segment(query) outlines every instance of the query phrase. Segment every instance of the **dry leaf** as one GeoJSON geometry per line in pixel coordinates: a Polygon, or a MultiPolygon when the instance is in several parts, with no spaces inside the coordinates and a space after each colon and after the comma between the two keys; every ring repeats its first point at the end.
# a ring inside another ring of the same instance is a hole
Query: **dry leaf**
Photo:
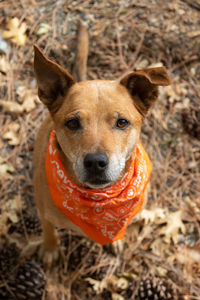
{"type": "Polygon", "coordinates": [[[159,234],[162,235],[164,234],[164,240],[166,243],[170,243],[172,238],[172,240],[176,245],[178,242],[179,229],[182,233],[185,233],[185,226],[182,221],[181,216],[181,211],[177,211],[169,214],[166,219],[167,224],[159,230],[159,234]]]}
{"type": "Polygon", "coordinates": [[[17,223],[19,220],[18,216],[18,212],[21,211],[22,207],[22,202],[20,197],[18,196],[16,196],[16,197],[3,203],[2,203],[1,207],[0,222],[0,233],[4,231],[7,224],[8,219],[9,220],[13,223],[17,223]]]}
{"type": "Polygon", "coordinates": [[[148,67],[149,63],[150,62],[146,59],[144,59],[140,61],[136,61],[134,65],[134,66],[136,70],[140,70],[148,67]]]}
{"type": "Polygon", "coordinates": [[[4,53],[5,55],[8,51],[8,44],[3,38],[1,34],[0,35],[0,52],[4,53]]]}
{"type": "MultiPolygon", "coordinates": [[[[47,280],[45,290],[47,294],[46,296],[45,294],[45,299],[48,300],[58,300],[58,295],[62,294],[62,296],[66,295],[65,299],[67,299],[67,294],[68,290],[61,284],[60,284],[51,278],[48,278],[48,282],[47,280]]],[[[63,300],[63,297],[62,298],[63,300]]]]}
{"type": "Polygon", "coordinates": [[[183,110],[184,109],[188,109],[190,106],[190,99],[187,97],[185,97],[182,102],[179,102],[174,105],[175,108],[178,109],[183,110]]]}
{"type": "Polygon", "coordinates": [[[20,125],[16,122],[12,122],[14,123],[9,124],[8,128],[10,129],[8,130],[11,130],[15,132],[18,132],[19,128],[20,130],[20,125]]]}
{"type": "Polygon", "coordinates": [[[119,278],[117,281],[116,287],[120,290],[124,290],[128,288],[129,284],[127,280],[124,278],[119,278]]]}
{"type": "Polygon", "coordinates": [[[148,66],[150,68],[163,67],[163,63],[161,62],[156,62],[158,63],[154,63],[148,66]]]}
{"type": "Polygon", "coordinates": [[[181,264],[186,264],[199,263],[200,265],[200,247],[197,247],[193,249],[189,248],[186,246],[182,247],[179,247],[176,252],[175,257],[181,264]]]}
{"type": "Polygon", "coordinates": [[[193,200],[188,197],[186,197],[186,201],[188,205],[189,205],[192,210],[196,215],[199,219],[200,215],[200,198],[198,198],[197,197],[196,202],[192,201],[193,200]]]}
{"type": "Polygon", "coordinates": [[[200,35],[200,30],[195,30],[197,31],[192,31],[187,33],[188,37],[192,38],[200,35]]]}
{"type": "Polygon", "coordinates": [[[22,109],[27,112],[29,112],[33,110],[36,106],[36,103],[39,102],[36,89],[28,89],[24,86],[19,86],[17,90],[17,93],[22,103],[22,109]]]}
{"type": "Polygon", "coordinates": [[[0,56],[0,72],[5,73],[8,71],[10,65],[8,61],[7,60],[6,56],[5,55],[1,55],[3,56],[0,56]]]}
{"type": "Polygon", "coordinates": [[[20,23],[19,19],[15,17],[16,18],[12,18],[8,23],[6,27],[8,30],[3,31],[3,37],[7,39],[11,39],[12,42],[20,46],[24,45],[26,40],[26,38],[25,31],[26,33],[27,26],[24,22],[20,24],[20,23]]]}
{"type": "Polygon", "coordinates": [[[188,92],[187,85],[187,83],[183,82],[182,83],[176,82],[176,80],[175,78],[172,85],[165,88],[165,91],[168,97],[170,103],[181,101],[181,103],[186,96],[188,92]]]}
{"type": "Polygon", "coordinates": [[[14,167],[10,164],[6,163],[4,163],[0,165],[0,175],[1,179],[2,179],[10,178],[11,176],[11,172],[12,174],[15,170],[14,167]]]}
{"type": "Polygon", "coordinates": [[[159,208],[155,208],[151,210],[145,209],[144,208],[140,214],[142,220],[143,219],[145,224],[151,223],[160,224],[164,222],[165,222],[166,217],[167,213],[168,213],[166,209],[159,208]]]}
{"type": "Polygon", "coordinates": [[[9,113],[15,115],[21,114],[23,111],[23,107],[19,104],[16,102],[12,101],[8,101],[0,100],[0,105],[2,106],[3,112],[9,113]]]}
{"type": "Polygon", "coordinates": [[[45,23],[41,23],[39,26],[39,28],[36,34],[38,35],[42,35],[45,34],[50,30],[51,26],[45,23]]]}
{"type": "Polygon", "coordinates": [[[98,294],[100,294],[103,290],[105,287],[105,282],[104,280],[100,281],[98,281],[94,279],[90,278],[86,278],[85,280],[91,284],[94,291],[98,294]]]}
{"type": "Polygon", "coordinates": [[[164,257],[166,253],[169,253],[169,244],[166,244],[163,240],[162,238],[157,237],[151,244],[151,248],[153,253],[158,256],[163,257],[164,257]]]}
{"type": "Polygon", "coordinates": [[[9,113],[13,115],[18,115],[22,113],[23,113],[23,111],[29,112],[33,110],[36,106],[36,103],[39,103],[39,99],[38,98],[36,89],[28,89],[24,86],[20,86],[17,90],[17,93],[19,97],[19,101],[23,103],[20,105],[19,103],[12,101],[8,101],[0,100],[0,104],[4,112],[9,113]]]}
{"type": "Polygon", "coordinates": [[[1,212],[0,217],[0,235],[7,233],[8,228],[7,223],[7,221],[8,219],[6,214],[2,214],[1,212]]]}
{"type": "Polygon", "coordinates": [[[19,145],[19,135],[18,133],[20,126],[19,124],[15,122],[14,124],[14,122],[12,123],[8,126],[8,131],[6,132],[2,135],[3,139],[8,140],[8,144],[14,146],[19,145]]]}
{"type": "Polygon", "coordinates": [[[12,131],[9,131],[4,134],[3,135],[3,139],[8,140],[8,144],[12,146],[20,145],[19,144],[19,139],[17,133],[16,133],[12,131]]]}
{"type": "Polygon", "coordinates": [[[36,106],[35,102],[33,97],[29,97],[30,96],[26,97],[26,98],[22,106],[24,110],[24,111],[29,112],[33,110],[36,106]]]}
{"type": "Polygon", "coordinates": [[[159,276],[163,277],[166,276],[168,271],[166,271],[168,270],[160,266],[156,266],[156,270],[159,276]]]}
{"type": "Polygon", "coordinates": [[[109,286],[112,290],[116,291],[123,290],[127,289],[129,285],[128,281],[123,277],[121,277],[119,278],[114,275],[112,275],[108,277],[106,281],[107,281],[107,286],[109,286]]]}
{"type": "Polygon", "coordinates": [[[116,293],[112,293],[112,300],[124,300],[124,297],[121,295],[116,293]]]}
{"type": "Polygon", "coordinates": [[[184,265],[183,271],[183,275],[186,276],[187,276],[187,282],[193,282],[194,278],[199,278],[200,272],[200,249],[199,245],[198,245],[193,248],[192,248],[185,246],[184,247],[180,246],[177,248],[175,254],[169,258],[170,263],[173,264],[174,264],[174,260],[176,265],[177,263],[177,262],[184,265]]]}

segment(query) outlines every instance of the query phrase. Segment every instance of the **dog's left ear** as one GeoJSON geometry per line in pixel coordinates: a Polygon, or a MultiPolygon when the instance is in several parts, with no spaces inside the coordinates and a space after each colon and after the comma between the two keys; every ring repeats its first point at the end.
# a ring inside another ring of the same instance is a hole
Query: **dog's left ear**
{"type": "Polygon", "coordinates": [[[38,87],[38,94],[40,99],[48,108],[51,113],[52,114],[56,112],[62,103],[64,97],[69,89],[75,82],[74,78],[66,71],[60,66],[54,62],[48,59],[36,45],[34,45],[34,50],[35,54],[34,59],[34,69],[37,81],[38,87]]]}
{"type": "Polygon", "coordinates": [[[152,68],[141,70],[127,74],[120,81],[120,83],[125,86],[133,99],[136,106],[140,113],[144,116],[146,115],[149,109],[156,100],[158,96],[158,86],[165,86],[170,84],[171,82],[170,78],[167,73],[165,67],[160,67],[156,68],[152,68]]]}

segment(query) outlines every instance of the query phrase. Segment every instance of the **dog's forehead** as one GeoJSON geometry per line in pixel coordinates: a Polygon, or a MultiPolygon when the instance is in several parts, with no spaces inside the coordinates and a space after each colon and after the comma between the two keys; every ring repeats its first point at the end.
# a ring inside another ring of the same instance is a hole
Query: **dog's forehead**
{"type": "Polygon", "coordinates": [[[89,81],[86,81],[74,84],[71,88],[67,96],[66,103],[72,109],[89,108],[90,110],[93,108],[98,107],[98,109],[102,108],[107,109],[125,110],[129,111],[132,106],[133,108],[133,102],[126,88],[116,81],[100,80],[93,80],[89,81]]]}
{"type": "Polygon", "coordinates": [[[84,99],[90,99],[90,98],[94,99],[93,101],[101,100],[99,98],[104,96],[106,94],[108,97],[109,93],[111,97],[113,93],[118,93],[121,86],[118,82],[114,81],[102,80],[93,80],[89,81],[86,81],[77,83],[73,85],[69,93],[71,99],[81,97],[84,99]]]}

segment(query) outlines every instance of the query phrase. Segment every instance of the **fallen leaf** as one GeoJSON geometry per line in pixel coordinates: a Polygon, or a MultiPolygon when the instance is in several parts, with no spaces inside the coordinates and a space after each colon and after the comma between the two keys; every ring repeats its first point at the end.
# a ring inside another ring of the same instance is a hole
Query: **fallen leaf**
{"type": "Polygon", "coordinates": [[[187,33],[188,37],[192,38],[200,35],[200,30],[195,30],[197,31],[192,31],[187,33]]]}
{"type": "Polygon", "coordinates": [[[188,92],[188,90],[187,83],[183,82],[181,83],[176,81],[178,80],[176,79],[175,78],[172,85],[165,88],[165,93],[166,93],[168,97],[168,101],[171,103],[174,103],[180,101],[181,103],[186,96],[188,92]]]}
{"type": "Polygon", "coordinates": [[[20,46],[24,45],[26,40],[26,36],[25,33],[27,29],[27,26],[24,21],[21,25],[19,19],[15,17],[10,20],[6,26],[6,27],[8,30],[3,31],[3,37],[7,39],[11,39],[12,42],[20,46]]]}
{"type": "Polygon", "coordinates": [[[12,174],[15,170],[14,168],[11,164],[5,163],[4,163],[0,165],[0,173],[1,179],[6,178],[4,179],[9,178],[11,177],[11,172],[12,174]]]}
{"type": "Polygon", "coordinates": [[[179,102],[174,105],[175,108],[178,109],[183,110],[184,109],[188,109],[190,106],[190,99],[187,97],[185,97],[182,102],[179,102]]]}
{"type": "Polygon", "coordinates": [[[107,282],[107,286],[109,286],[112,290],[117,291],[123,290],[127,289],[129,285],[128,280],[123,277],[121,277],[119,278],[114,275],[112,275],[108,277],[106,281],[107,282]]]}
{"type": "Polygon", "coordinates": [[[24,110],[24,111],[29,112],[33,110],[36,106],[35,102],[33,97],[27,97],[24,102],[22,106],[24,110]]]}
{"type": "Polygon", "coordinates": [[[17,223],[19,220],[19,213],[21,210],[23,205],[20,197],[18,196],[17,196],[12,199],[6,201],[2,203],[1,207],[0,222],[0,232],[6,231],[5,230],[7,223],[9,219],[12,223],[17,223]]]}
{"type": "Polygon", "coordinates": [[[9,124],[8,128],[10,129],[8,130],[11,130],[15,132],[18,132],[19,128],[20,130],[20,125],[16,122],[12,122],[14,123],[9,124]]]}
{"type": "Polygon", "coordinates": [[[12,146],[14,146],[19,145],[20,141],[19,140],[19,135],[18,133],[20,126],[18,123],[14,122],[12,123],[8,126],[8,131],[6,132],[2,135],[3,139],[8,140],[8,144],[12,146]]]}
{"type": "Polygon", "coordinates": [[[0,51],[5,54],[8,52],[8,44],[3,38],[1,34],[0,35],[0,51]]]}
{"type": "Polygon", "coordinates": [[[9,145],[14,146],[19,145],[19,140],[18,136],[15,132],[11,131],[9,131],[4,134],[3,135],[3,139],[8,140],[9,145]]]}
{"type": "Polygon", "coordinates": [[[170,243],[172,238],[172,240],[176,245],[178,242],[179,229],[182,233],[185,233],[185,226],[181,218],[181,211],[177,211],[169,214],[166,219],[167,224],[160,229],[159,232],[160,235],[164,235],[164,240],[166,243],[170,243]]]}
{"type": "Polygon", "coordinates": [[[38,35],[42,35],[47,33],[51,28],[51,26],[45,23],[41,23],[39,26],[39,28],[36,34],[38,35]]]}
{"type": "Polygon", "coordinates": [[[3,236],[1,235],[6,234],[8,229],[7,222],[8,219],[6,214],[2,214],[1,212],[0,217],[0,235],[3,236]]]}
{"type": "Polygon", "coordinates": [[[200,248],[199,246],[195,247],[192,249],[186,246],[182,247],[179,247],[176,252],[175,257],[181,264],[185,264],[198,263],[200,264],[200,248]]]}
{"type": "Polygon", "coordinates": [[[121,295],[116,293],[112,293],[112,300],[124,300],[124,297],[121,295]]]}
{"type": "Polygon", "coordinates": [[[154,63],[148,66],[150,68],[163,67],[163,63],[161,62],[156,62],[158,63],[154,63]]]}
{"type": "Polygon", "coordinates": [[[159,208],[155,208],[151,210],[145,209],[144,208],[140,214],[142,220],[143,219],[145,224],[151,223],[160,224],[164,222],[165,222],[166,217],[167,213],[168,213],[166,209],[159,208]]]}
{"type": "Polygon", "coordinates": [[[165,255],[169,253],[169,244],[165,243],[162,238],[158,237],[152,242],[150,247],[151,247],[153,253],[158,256],[164,258],[165,256],[165,255]]]}
{"type": "Polygon", "coordinates": [[[187,277],[187,282],[191,282],[190,283],[194,281],[194,278],[199,278],[200,272],[200,249],[199,245],[198,245],[193,248],[192,248],[185,246],[180,246],[176,248],[176,252],[170,257],[168,259],[171,264],[175,264],[179,263],[183,265],[184,265],[183,271],[183,275],[187,277]]]}
{"type": "Polygon", "coordinates": [[[188,197],[186,197],[186,201],[187,203],[195,214],[196,214],[196,217],[200,219],[200,197],[195,200],[197,201],[191,201],[193,200],[188,197]]]}
{"type": "Polygon", "coordinates": [[[116,287],[120,290],[124,290],[128,288],[129,284],[129,282],[124,278],[119,278],[117,281],[116,287]]]}
{"type": "Polygon", "coordinates": [[[150,62],[146,59],[144,59],[142,60],[137,62],[137,60],[134,65],[134,66],[136,70],[140,70],[148,67],[149,63],[150,62]]]}
{"type": "Polygon", "coordinates": [[[17,115],[22,113],[23,111],[23,107],[19,104],[16,102],[12,101],[8,101],[0,100],[0,104],[3,110],[3,112],[12,114],[13,115],[17,115]]]}
{"type": "Polygon", "coordinates": [[[103,281],[98,281],[94,279],[90,278],[86,278],[85,280],[91,284],[94,291],[98,294],[100,294],[103,290],[105,287],[105,283],[104,279],[103,281]]]}
{"type": "Polygon", "coordinates": [[[5,55],[1,55],[3,56],[0,56],[0,72],[5,73],[6,74],[8,70],[10,65],[8,61],[7,60],[6,56],[5,55]]]}
{"type": "Polygon", "coordinates": [[[17,90],[17,93],[22,103],[22,107],[23,111],[29,112],[33,110],[36,106],[36,103],[39,103],[39,100],[37,94],[37,90],[35,89],[29,89],[24,86],[19,86],[17,90]]]}
{"type": "Polygon", "coordinates": [[[167,275],[168,270],[160,266],[156,266],[156,270],[159,276],[163,277],[167,275]]]}

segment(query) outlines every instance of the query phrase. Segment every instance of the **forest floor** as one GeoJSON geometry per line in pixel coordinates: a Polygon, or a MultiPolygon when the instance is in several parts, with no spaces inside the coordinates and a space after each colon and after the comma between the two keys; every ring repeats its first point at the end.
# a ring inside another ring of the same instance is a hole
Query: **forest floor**
{"type": "Polygon", "coordinates": [[[135,299],[141,281],[150,276],[172,286],[179,299],[200,299],[200,93],[200,2],[196,0],[174,0],[170,1],[154,0],[121,0],[73,1],[61,0],[57,1],[41,0],[0,1],[0,128],[1,133],[0,140],[0,266],[4,267],[0,276],[0,299],[40,299],[59,300],[112,299],[116,300],[135,299]],[[60,231],[62,258],[50,272],[45,269],[37,256],[22,258],[20,254],[25,245],[42,234],[34,202],[32,157],[36,135],[39,127],[47,112],[38,99],[36,84],[33,71],[33,43],[37,44],[49,58],[57,62],[71,72],[75,55],[77,28],[80,19],[88,29],[90,37],[90,44],[88,64],[88,79],[117,79],[125,72],[153,66],[165,66],[172,79],[172,86],[161,88],[159,99],[145,120],[142,130],[142,142],[152,161],[153,169],[148,205],[141,215],[141,219],[136,225],[133,233],[125,238],[125,250],[117,255],[86,239],[74,236],[71,232],[60,231]],[[21,265],[27,262],[38,265],[45,279],[40,295],[22,298],[17,291],[20,285],[12,289],[21,265]]]}

